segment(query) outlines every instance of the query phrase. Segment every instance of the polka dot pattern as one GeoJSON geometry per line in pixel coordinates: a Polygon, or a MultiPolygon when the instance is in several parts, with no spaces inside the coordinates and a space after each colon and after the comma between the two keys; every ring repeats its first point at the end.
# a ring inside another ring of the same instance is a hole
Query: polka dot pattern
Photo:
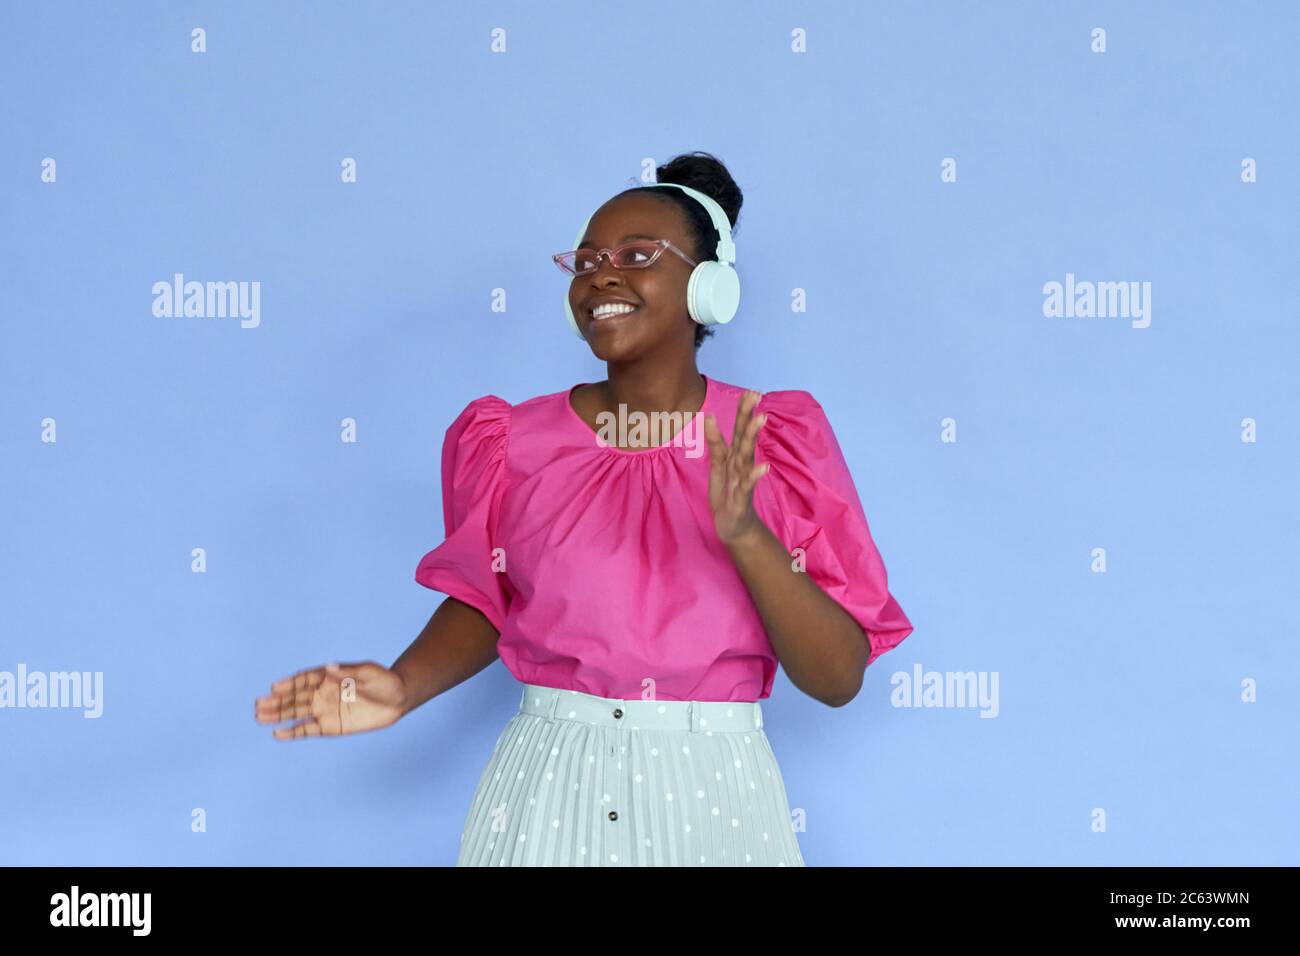
{"type": "Polygon", "coordinates": [[[502,730],[474,792],[461,837],[457,866],[579,865],[586,866],[804,866],[780,770],[754,705],[734,702],[708,704],[692,713],[693,702],[641,700],[621,701],[527,685],[519,711],[502,730]]]}

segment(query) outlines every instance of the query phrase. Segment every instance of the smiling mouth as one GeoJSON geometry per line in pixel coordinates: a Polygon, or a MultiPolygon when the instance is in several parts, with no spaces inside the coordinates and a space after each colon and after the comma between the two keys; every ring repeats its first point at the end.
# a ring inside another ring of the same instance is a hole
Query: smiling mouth
{"type": "Polygon", "coordinates": [[[599,315],[589,314],[592,324],[608,323],[634,315],[639,311],[639,307],[631,307],[633,308],[609,312],[604,312],[599,315]]]}

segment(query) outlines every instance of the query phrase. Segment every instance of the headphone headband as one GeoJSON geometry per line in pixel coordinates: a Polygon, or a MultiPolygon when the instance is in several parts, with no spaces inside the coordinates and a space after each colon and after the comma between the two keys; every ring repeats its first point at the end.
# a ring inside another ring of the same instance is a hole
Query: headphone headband
{"type": "MultiPolygon", "coordinates": [[[[695,189],[680,184],[656,182],[634,188],[668,187],[677,188],[696,199],[706,209],[719,235],[719,239],[715,252],[718,261],[735,265],[735,248],[729,221],[724,210],[713,198],[695,189]]],[[[590,215],[574,240],[573,247],[578,248],[590,223],[590,215]]]]}

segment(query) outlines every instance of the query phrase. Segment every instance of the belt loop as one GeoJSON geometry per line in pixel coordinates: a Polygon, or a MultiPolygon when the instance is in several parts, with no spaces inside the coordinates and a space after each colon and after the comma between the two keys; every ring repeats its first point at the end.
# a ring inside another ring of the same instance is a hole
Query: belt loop
{"type": "Polygon", "coordinates": [[[699,733],[699,727],[700,709],[697,701],[691,701],[688,703],[689,725],[689,729],[691,733],[699,733]]]}
{"type": "Polygon", "coordinates": [[[560,693],[559,689],[552,689],[550,700],[548,707],[548,719],[554,720],[560,693]]]}

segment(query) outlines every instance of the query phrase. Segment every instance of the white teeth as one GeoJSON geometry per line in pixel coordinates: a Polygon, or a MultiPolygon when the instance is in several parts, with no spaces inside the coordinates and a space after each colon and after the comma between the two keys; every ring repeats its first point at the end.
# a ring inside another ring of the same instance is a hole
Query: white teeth
{"type": "Polygon", "coordinates": [[[633,311],[636,307],[625,303],[612,303],[601,305],[592,310],[592,315],[594,319],[599,319],[614,315],[623,314],[633,311]]]}

